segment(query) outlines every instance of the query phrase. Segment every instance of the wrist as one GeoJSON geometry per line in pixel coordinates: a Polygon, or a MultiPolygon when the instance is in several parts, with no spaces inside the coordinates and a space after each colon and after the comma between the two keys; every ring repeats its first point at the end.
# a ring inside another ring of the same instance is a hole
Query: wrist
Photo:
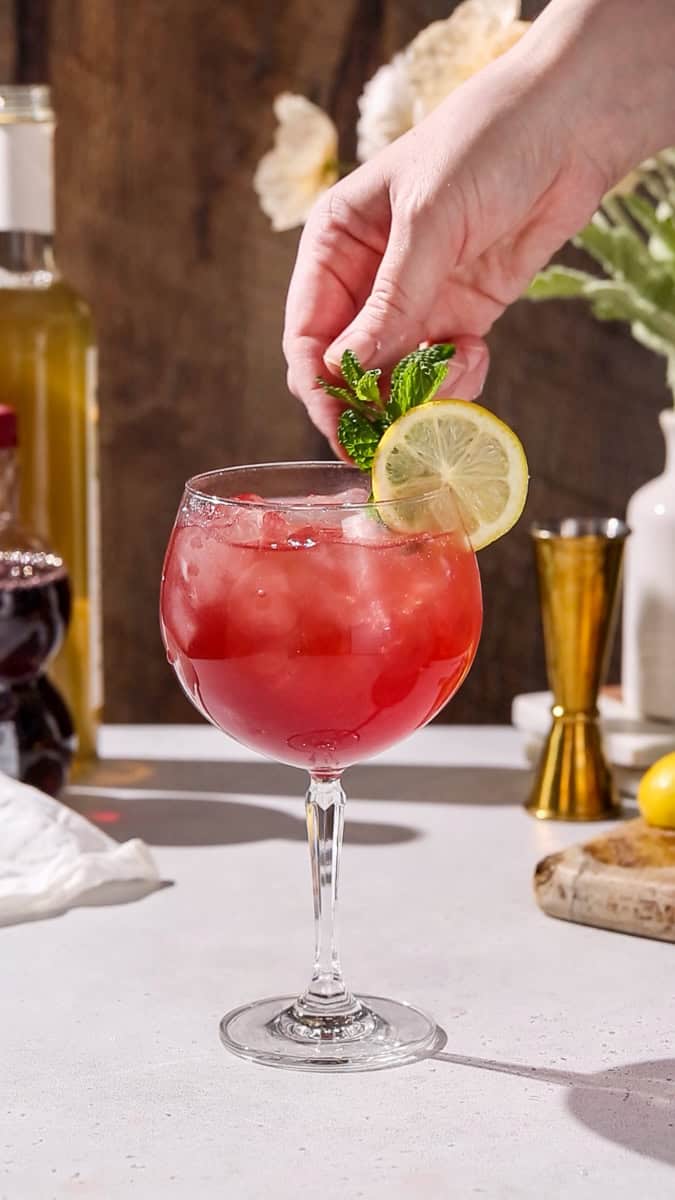
{"type": "Polygon", "coordinates": [[[642,0],[638,6],[633,0],[552,0],[512,55],[522,54],[522,64],[535,71],[551,106],[551,119],[559,125],[563,153],[566,143],[574,148],[574,154],[585,153],[601,171],[610,187],[642,160],[675,142],[675,4],[670,0],[642,0]]]}

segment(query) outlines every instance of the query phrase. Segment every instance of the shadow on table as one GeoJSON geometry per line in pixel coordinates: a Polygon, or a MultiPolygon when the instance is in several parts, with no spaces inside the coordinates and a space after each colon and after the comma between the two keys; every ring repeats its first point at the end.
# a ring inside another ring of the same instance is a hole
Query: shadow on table
{"type": "Polygon", "coordinates": [[[441,1051],[435,1058],[459,1066],[497,1072],[541,1082],[563,1086],[568,1090],[567,1105],[570,1112],[579,1122],[604,1138],[638,1154],[675,1166],[675,1059],[669,1059],[630,1063],[597,1073],[572,1072],[476,1058],[441,1051]]]}
{"type": "MultiPolygon", "coordinates": [[[[152,790],[208,795],[213,799],[230,795],[280,796],[300,799],[304,794],[307,778],[305,771],[269,762],[164,762],[104,760],[89,768],[75,780],[78,792],[84,787],[152,790]]],[[[451,804],[455,803],[485,805],[520,805],[527,795],[531,776],[529,770],[491,767],[455,767],[388,765],[375,763],[351,767],[344,774],[345,789],[350,800],[377,800],[451,804]]]]}
{"type": "MultiPolygon", "coordinates": [[[[164,792],[150,791],[130,797],[123,795],[123,789],[77,790],[78,794],[69,800],[77,810],[121,843],[136,836],[156,846],[187,846],[239,844],[274,839],[306,841],[305,816],[295,816],[271,806],[204,798],[197,793],[164,792]]],[[[408,826],[354,820],[347,822],[345,841],[352,844],[383,845],[412,841],[419,836],[418,831],[408,826]]]]}
{"type": "MultiPolygon", "coordinates": [[[[306,835],[301,801],[306,785],[305,772],[265,762],[221,763],[189,762],[132,762],[107,760],[80,775],[65,797],[67,802],[120,841],[137,836],[155,845],[202,845],[246,843],[277,838],[304,841],[306,835]],[[297,817],[270,803],[245,803],[246,796],[298,798],[297,817]]],[[[491,768],[458,768],[369,765],[353,767],[345,774],[349,800],[403,801],[438,804],[519,805],[527,793],[528,771],[491,768]]],[[[365,845],[384,845],[410,841],[419,836],[417,829],[396,823],[363,822],[358,819],[358,807],[349,808],[345,841],[365,845]]]]}

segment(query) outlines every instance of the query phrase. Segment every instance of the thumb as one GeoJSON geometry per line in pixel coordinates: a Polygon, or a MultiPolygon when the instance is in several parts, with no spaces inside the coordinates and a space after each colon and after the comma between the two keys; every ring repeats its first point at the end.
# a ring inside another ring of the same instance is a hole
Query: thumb
{"type": "Polygon", "coordinates": [[[447,259],[433,249],[432,240],[423,228],[414,230],[407,221],[404,227],[393,222],[385,251],[368,299],[354,319],[329,346],[324,355],[326,365],[338,374],[342,354],[347,349],[352,350],[363,366],[375,364],[387,369],[425,338],[425,322],[432,299],[436,295],[442,274],[447,268],[447,259]],[[414,292],[410,282],[414,280],[414,292]]]}

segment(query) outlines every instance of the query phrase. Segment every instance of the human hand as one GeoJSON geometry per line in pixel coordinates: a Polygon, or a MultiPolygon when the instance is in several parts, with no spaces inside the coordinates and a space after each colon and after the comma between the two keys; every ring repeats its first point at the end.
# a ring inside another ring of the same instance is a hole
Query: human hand
{"type": "Polygon", "coordinates": [[[312,419],[339,452],[334,431],[341,406],[316,386],[316,375],[338,375],[341,351],[351,347],[365,366],[388,367],[421,342],[453,340],[458,348],[443,390],[471,399],[481,392],[489,359],[482,338],[506,306],[518,297],[554,252],[587,222],[605,192],[628,165],[608,134],[613,100],[607,77],[614,67],[597,49],[607,45],[606,20],[615,21],[618,8],[592,0],[553,1],[548,29],[535,26],[514,49],[457,90],[423,122],[328,191],[314,209],[303,232],[288,296],[284,340],[290,389],[304,402],[312,419]],[[571,55],[569,24],[574,16],[585,34],[571,55]],[[557,41],[561,51],[547,49],[557,41]]]}

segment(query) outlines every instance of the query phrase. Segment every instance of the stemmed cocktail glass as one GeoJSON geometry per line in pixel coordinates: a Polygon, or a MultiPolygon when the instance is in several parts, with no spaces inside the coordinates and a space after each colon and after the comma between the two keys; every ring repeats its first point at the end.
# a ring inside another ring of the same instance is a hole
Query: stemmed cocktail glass
{"type": "Polygon", "coordinates": [[[430,1017],[403,1002],[351,994],[343,979],[335,936],[335,915],[345,799],[340,780],[344,769],[389,747],[431,719],[459,688],[475,655],[483,616],[477,563],[449,491],[374,506],[361,472],[341,463],[309,463],[230,468],[195,477],[186,486],[166,556],[161,595],[162,632],[168,656],[189,699],[210,721],[245,745],[283,763],[305,768],[311,774],[306,804],[315,918],[315,960],[311,980],[300,998],[283,996],[248,1004],[227,1014],[221,1022],[221,1039],[234,1053],[272,1065],[324,1070],[374,1069],[424,1058],[439,1049],[444,1037],[430,1017]]]}

